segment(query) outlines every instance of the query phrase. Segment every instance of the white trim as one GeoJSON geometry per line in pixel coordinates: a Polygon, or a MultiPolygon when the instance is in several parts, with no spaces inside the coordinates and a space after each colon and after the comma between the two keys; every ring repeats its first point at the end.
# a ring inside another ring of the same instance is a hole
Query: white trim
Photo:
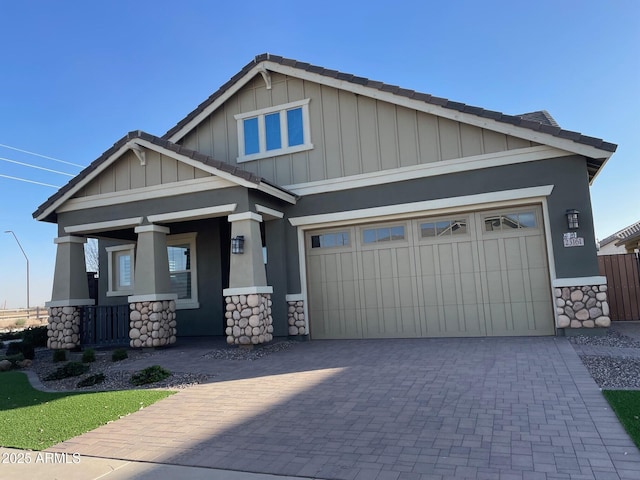
{"type": "Polygon", "coordinates": [[[554,287],[569,287],[601,285],[607,285],[607,280],[606,276],[589,276],[587,277],[561,278],[557,278],[553,280],[552,285],[554,287]]]}
{"type": "Polygon", "coordinates": [[[300,145],[284,147],[276,150],[271,150],[236,158],[237,163],[243,163],[247,162],[261,159],[266,158],[270,158],[283,155],[296,153],[313,149],[314,145],[310,143],[305,143],[300,145]]]}
{"type": "Polygon", "coordinates": [[[296,204],[296,197],[294,194],[290,194],[283,191],[266,183],[260,182],[256,188],[258,190],[280,199],[294,205],[296,204]]]}
{"type": "Polygon", "coordinates": [[[241,163],[260,159],[273,157],[281,155],[290,154],[312,149],[313,147],[310,136],[309,115],[308,106],[311,99],[305,99],[298,101],[292,102],[234,115],[236,120],[238,144],[238,156],[236,159],[237,163],[241,163]],[[287,116],[283,113],[300,107],[302,112],[303,142],[301,145],[289,146],[287,116]],[[266,140],[265,115],[279,113],[281,147],[277,149],[267,150],[266,140]],[[244,150],[245,145],[244,128],[244,121],[256,117],[258,125],[258,133],[259,151],[256,153],[245,155],[244,150]]]}
{"type": "Polygon", "coordinates": [[[249,287],[235,287],[223,289],[223,296],[247,295],[252,294],[273,294],[273,287],[269,286],[251,286],[249,287]]]}
{"type": "Polygon", "coordinates": [[[141,226],[135,227],[134,231],[136,234],[150,232],[156,232],[160,233],[169,234],[171,230],[167,227],[162,226],[158,225],[145,225],[141,226]]]}
{"type": "Polygon", "coordinates": [[[130,218],[83,224],[64,227],[66,233],[93,233],[115,229],[136,227],[142,223],[144,217],[132,217],[130,218]]]}
{"type": "Polygon", "coordinates": [[[66,201],[57,211],[62,212],[72,211],[132,202],[151,199],[163,198],[202,191],[217,190],[236,186],[236,184],[224,179],[214,176],[209,177],[161,184],[152,186],[94,195],[83,197],[72,198],[66,201]]]}
{"type": "Polygon", "coordinates": [[[85,237],[73,236],[64,236],[62,237],[58,237],[53,240],[54,244],[58,244],[75,243],[83,244],[87,243],[87,239],[85,237]]]}
{"type": "Polygon", "coordinates": [[[182,138],[244,86],[263,68],[278,73],[332,87],[349,92],[387,102],[441,117],[513,136],[548,145],[589,157],[607,160],[613,153],[549,134],[475,115],[461,112],[438,105],[397,95],[370,87],[348,82],[266,60],[257,64],[212,103],[171,136],[169,140],[175,143],[182,138]]]}
{"type": "Polygon", "coordinates": [[[285,298],[287,302],[300,301],[304,301],[305,297],[302,293],[298,293],[300,294],[287,294],[285,297],[285,298]]]}
{"type": "Polygon", "coordinates": [[[430,215],[449,212],[460,208],[471,209],[476,206],[483,209],[501,206],[505,204],[512,205],[528,201],[540,201],[540,199],[550,195],[553,189],[553,185],[542,186],[493,192],[488,193],[439,199],[369,208],[289,218],[289,222],[294,226],[307,227],[311,226],[318,227],[328,223],[335,225],[361,223],[368,222],[372,219],[381,220],[387,217],[392,217],[396,219],[412,217],[419,213],[426,213],[430,215]]]}
{"type": "Polygon", "coordinates": [[[271,113],[280,112],[284,110],[288,110],[296,108],[304,105],[308,105],[311,99],[307,98],[302,100],[260,109],[251,112],[241,113],[234,115],[234,119],[238,120],[255,117],[271,113]]]}
{"type": "Polygon", "coordinates": [[[259,213],[263,214],[263,217],[267,217],[282,218],[284,217],[284,213],[270,208],[259,204],[255,204],[256,210],[259,213]]]}
{"type": "Polygon", "coordinates": [[[509,151],[478,155],[456,159],[374,172],[318,181],[287,185],[284,188],[298,195],[306,195],[351,189],[416,179],[501,166],[542,160],[573,155],[571,152],[564,151],[551,147],[542,145],[509,151]]]}
{"type": "Polygon", "coordinates": [[[177,211],[160,214],[148,215],[147,218],[151,223],[166,223],[178,221],[185,221],[223,216],[235,211],[237,204],[233,203],[211,207],[177,211]]]}
{"type": "Polygon", "coordinates": [[[240,213],[228,215],[228,222],[230,223],[238,221],[249,220],[257,221],[258,222],[262,222],[262,216],[253,212],[243,212],[240,213]]]}
{"type": "Polygon", "coordinates": [[[306,334],[310,335],[310,320],[308,308],[309,308],[308,296],[307,277],[306,260],[307,256],[306,253],[305,230],[304,228],[297,228],[298,244],[298,254],[299,256],[298,260],[300,272],[300,283],[303,306],[304,317],[306,320],[306,334]]]}
{"type": "Polygon", "coordinates": [[[190,265],[191,267],[189,271],[191,278],[191,297],[187,299],[176,299],[176,309],[194,309],[199,308],[198,288],[197,251],[197,245],[196,240],[197,236],[197,232],[191,232],[187,233],[167,236],[167,247],[171,247],[180,244],[189,244],[190,252],[190,265]]]}
{"type": "Polygon", "coordinates": [[[128,297],[127,300],[130,303],[136,302],[153,301],[165,301],[165,300],[169,301],[173,300],[174,302],[177,298],[177,295],[170,293],[160,293],[158,294],[134,295],[128,297]]]}
{"type": "Polygon", "coordinates": [[[86,306],[95,305],[95,300],[91,299],[69,299],[67,300],[53,300],[45,303],[45,307],[51,308],[52,307],[80,306],[86,306]]]}
{"type": "Polygon", "coordinates": [[[135,283],[135,256],[136,244],[123,244],[104,248],[106,249],[107,255],[107,278],[108,282],[106,295],[107,297],[124,296],[129,295],[133,292],[135,283]],[[130,252],[131,260],[130,271],[131,279],[131,284],[128,288],[118,289],[116,278],[119,276],[119,266],[114,261],[114,256],[117,257],[116,252],[126,252],[130,252]]]}

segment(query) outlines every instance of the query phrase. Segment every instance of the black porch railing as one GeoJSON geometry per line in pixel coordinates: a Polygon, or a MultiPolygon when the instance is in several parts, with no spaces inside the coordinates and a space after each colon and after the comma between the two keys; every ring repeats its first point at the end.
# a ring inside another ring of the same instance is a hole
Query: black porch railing
{"type": "Polygon", "coordinates": [[[80,330],[81,346],[123,346],[129,344],[129,304],[125,305],[105,306],[86,306],[82,308],[82,316],[80,330]]]}

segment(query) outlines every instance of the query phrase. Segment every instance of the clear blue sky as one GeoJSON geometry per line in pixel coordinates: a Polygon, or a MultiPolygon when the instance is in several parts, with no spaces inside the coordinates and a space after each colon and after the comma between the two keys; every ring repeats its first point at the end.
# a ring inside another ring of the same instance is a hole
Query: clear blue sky
{"type": "MultiPolygon", "coordinates": [[[[0,26],[0,143],[86,166],[128,131],[139,129],[161,136],[259,53],[269,52],[513,115],[546,108],[562,127],[619,144],[618,150],[591,187],[597,237],[602,238],[640,219],[638,163],[640,159],[640,3],[636,0],[542,0],[535,2],[466,0],[398,2],[329,0],[320,2],[280,1],[231,3],[202,0],[90,1],[42,1],[2,2],[0,26]]],[[[36,222],[30,215],[55,189],[0,177],[0,309],[26,305],[25,260],[12,236],[1,232],[14,230],[31,262],[31,305],[42,305],[50,298],[57,232],[53,225],[36,222]]],[[[62,186],[70,177],[37,170],[0,160],[0,174],[62,186]]],[[[0,157],[76,174],[79,168],[0,147],[0,157]]]]}

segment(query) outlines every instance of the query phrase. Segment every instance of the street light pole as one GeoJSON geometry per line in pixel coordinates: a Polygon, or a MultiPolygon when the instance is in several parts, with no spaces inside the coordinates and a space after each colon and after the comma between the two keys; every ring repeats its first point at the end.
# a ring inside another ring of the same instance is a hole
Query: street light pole
{"type": "Polygon", "coordinates": [[[11,233],[16,241],[26,260],[26,284],[27,304],[27,319],[30,315],[29,294],[29,260],[17,237],[13,231],[9,230],[3,233],[11,233]]]}

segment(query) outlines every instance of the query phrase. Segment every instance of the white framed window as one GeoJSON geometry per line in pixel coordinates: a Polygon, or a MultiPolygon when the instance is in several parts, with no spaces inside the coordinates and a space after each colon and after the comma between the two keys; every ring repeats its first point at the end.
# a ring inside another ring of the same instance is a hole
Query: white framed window
{"type": "Polygon", "coordinates": [[[176,308],[183,309],[192,309],[199,308],[197,282],[196,232],[192,233],[180,234],[167,236],[167,248],[171,289],[172,293],[177,293],[176,308]]]}
{"type": "Polygon", "coordinates": [[[298,101],[245,113],[238,114],[233,117],[237,120],[238,140],[238,162],[244,162],[273,156],[293,153],[313,149],[310,136],[309,117],[308,107],[310,99],[298,101]]]}
{"type": "Polygon", "coordinates": [[[118,245],[106,248],[108,259],[108,287],[107,296],[123,296],[133,294],[134,280],[135,250],[135,244],[118,245]]]}

